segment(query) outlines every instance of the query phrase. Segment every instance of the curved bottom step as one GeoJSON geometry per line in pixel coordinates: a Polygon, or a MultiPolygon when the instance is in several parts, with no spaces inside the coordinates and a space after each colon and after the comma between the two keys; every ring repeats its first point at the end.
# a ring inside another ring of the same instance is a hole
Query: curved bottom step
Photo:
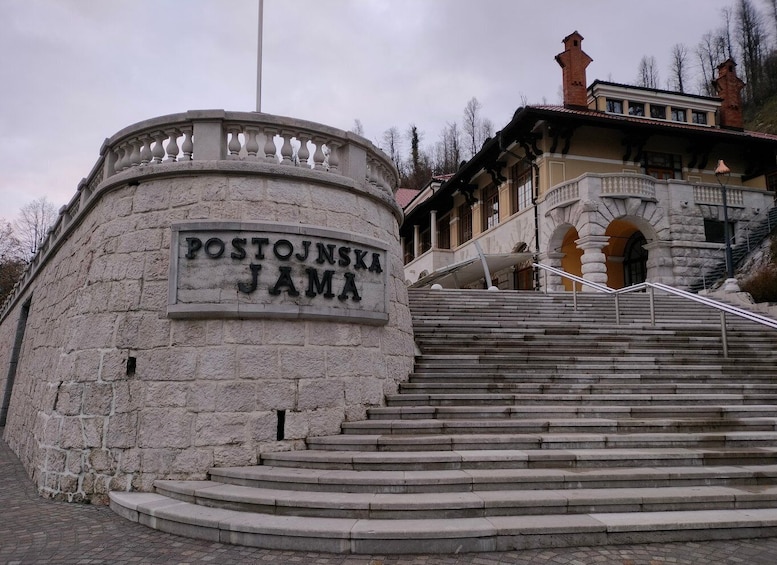
{"type": "Polygon", "coordinates": [[[761,509],[574,514],[533,516],[506,516],[474,518],[406,520],[381,520],[282,516],[204,507],[151,493],[111,492],[110,508],[122,517],[162,531],[192,538],[271,549],[363,554],[442,553],[502,551],[549,547],[562,547],[679,541],[695,541],[777,536],[777,508],[761,509]]]}

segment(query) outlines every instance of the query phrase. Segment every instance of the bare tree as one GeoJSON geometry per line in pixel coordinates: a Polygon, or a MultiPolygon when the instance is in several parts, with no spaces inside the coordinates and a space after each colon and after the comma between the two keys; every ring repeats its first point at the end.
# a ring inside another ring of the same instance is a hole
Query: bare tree
{"type": "Polygon", "coordinates": [[[701,79],[699,87],[699,93],[710,96],[716,96],[717,92],[712,83],[716,76],[716,70],[719,65],[727,59],[726,40],[724,35],[720,31],[716,32],[708,32],[702,36],[702,38],[696,49],[696,54],[699,60],[701,72],[701,79]]]}
{"type": "Polygon", "coordinates": [[[761,78],[765,53],[766,34],[763,17],[753,5],[750,0],[739,0],[736,11],[737,39],[744,67],[746,87],[746,96],[748,101],[754,101],[760,96],[761,78]]]}
{"type": "Polygon", "coordinates": [[[484,118],[480,124],[480,128],[481,139],[483,143],[488,139],[494,136],[494,125],[492,121],[488,118],[484,118]]]}
{"type": "Polygon", "coordinates": [[[4,301],[18,280],[22,273],[26,264],[23,251],[20,243],[14,232],[12,225],[7,220],[0,219],[0,305],[4,301]]]}
{"type": "Polygon", "coordinates": [[[639,64],[637,82],[637,86],[648,88],[658,88],[659,84],[659,76],[655,56],[643,56],[639,64]]]}
{"type": "Polygon", "coordinates": [[[724,59],[735,59],[734,47],[731,36],[731,28],[734,17],[733,9],[730,7],[724,7],[721,11],[724,21],[724,26],[719,30],[718,35],[722,38],[723,44],[723,48],[725,51],[724,59]]]}
{"type": "Polygon", "coordinates": [[[767,4],[771,9],[771,13],[774,25],[775,25],[775,41],[777,41],[777,0],[765,0],[767,4]]]}
{"type": "Polygon", "coordinates": [[[44,196],[26,204],[21,208],[18,216],[14,223],[16,235],[22,246],[23,251],[27,258],[32,257],[37,251],[40,245],[44,240],[49,230],[55,223],[57,216],[57,211],[54,205],[44,196]]]}
{"type": "Polygon", "coordinates": [[[363,137],[364,137],[364,128],[362,123],[360,119],[356,118],[355,120],[354,118],[354,124],[350,131],[354,133],[363,137]]]}
{"type": "Polygon", "coordinates": [[[670,73],[668,88],[684,93],[688,71],[688,50],[684,44],[679,43],[672,46],[672,55],[670,73]]]}
{"type": "Polygon", "coordinates": [[[440,139],[435,147],[434,174],[446,174],[455,172],[459,165],[461,158],[461,136],[457,122],[447,123],[440,135],[440,139]]]}
{"type": "Polygon", "coordinates": [[[464,114],[463,129],[467,139],[469,155],[472,156],[476,154],[480,146],[480,120],[479,112],[482,106],[479,102],[476,97],[472,97],[467,103],[464,109],[464,114]]]}
{"type": "Polygon", "coordinates": [[[383,132],[383,143],[380,145],[383,150],[390,158],[395,165],[399,169],[399,164],[401,160],[401,138],[399,130],[396,126],[393,126],[383,132]]]}

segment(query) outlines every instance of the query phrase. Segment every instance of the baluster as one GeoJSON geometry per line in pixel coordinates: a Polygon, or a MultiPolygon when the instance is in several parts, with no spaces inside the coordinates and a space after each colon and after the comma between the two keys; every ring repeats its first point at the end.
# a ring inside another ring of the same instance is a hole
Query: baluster
{"type": "Polygon", "coordinates": [[[328,171],[339,174],[339,163],[340,165],[339,156],[339,149],[340,145],[334,141],[329,141],[326,145],[329,151],[328,164],[328,171]]]}
{"type": "Polygon", "coordinates": [[[323,149],[324,142],[322,138],[318,137],[315,137],[311,139],[315,146],[315,150],[313,156],[313,164],[314,170],[325,170],[325,160],[326,158],[323,149]]]}
{"type": "Polygon", "coordinates": [[[166,149],[167,157],[166,162],[176,162],[179,151],[179,148],[177,142],[177,138],[179,134],[178,130],[171,130],[169,134],[169,140],[166,149]]]}
{"type": "Polygon", "coordinates": [[[257,141],[258,130],[251,128],[246,128],[246,135],[247,139],[246,144],[246,149],[248,157],[252,159],[256,159],[259,149],[259,145],[257,141]]]}
{"type": "Polygon", "coordinates": [[[228,143],[229,157],[227,158],[234,159],[239,158],[239,154],[242,147],[241,143],[239,139],[239,134],[241,130],[238,126],[230,126],[227,130],[230,136],[230,139],[228,143]]]}
{"type": "Polygon", "coordinates": [[[310,154],[307,144],[309,136],[303,134],[299,134],[297,138],[300,143],[300,147],[298,150],[297,154],[299,161],[299,166],[301,167],[310,168],[308,161],[310,154]]]}
{"type": "Polygon", "coordinates": [[[153,157],[151,150],[151,144],[153,140],[150,136],[146,135],[140,138],[141,142],[140,158],[140,162],[141,166],[145,166],[151,162],[153,157]]]}
{"type": "Polygon", "coordinates": [[[367,176],[367,181],[372,185],[377,187],[378,185],[377,181],[376,164],[375,160],[368,159],[367,176]]]}
{"type": "Polygon", "coordinates": [[[132,146],[126,141],[121,147],[123,152],[122,155],[121,170],[124,171],[130,168],[131,164],[131,154],[132,146]]]}
{"type": "Polygon", "coordinates": [[[163,142],[167,137],[165,133],[160,130],[153,135],[155,143],[154,147],[152,148],[153,162],[155,164],[161,163],[165,156],[165,152],[163,142]]]}
{"type": "Polygon", "coordinates": [[[281,135],[283,139],[283,144],[281,148],[281,155],[282,159],[281,164],[288,165],[293,165],[293,149],[291,143],[291,141],[293,134],[289,132],[285,131],[281,131],[281,135]]]}
{"type": "Polygon", "coordinates": [[[278,163],[277,152],[277,148],[275,144],[274,139],[276,134],[276,130],[268,128],[264,130],[265,138],[264,152],[266,161],[276,164],[278,163]]]}
{"type": "Polygon", "coordinates": [[[114,173],[118,173],[123,170],[124,154],[125,152],[123,146],[117,145],[114,150],[116,156],[116,160],[114,164],[114,173]]]}
{"type": "Polygon", "coordinates": [[[129,142],[131,149],[129,160],[129,167],[135,167],[141,165],[140,148],[140,144],[138,140],[133,140],[129,142]]]}
{"type": "Polygon", "coordinates": [[[183,156],[181,160],[187,161],[191,161],[193,158],[194,146],[193,148],[192,129],[188,129],[183,132],[184,138],[181,149],[183,156]]]}

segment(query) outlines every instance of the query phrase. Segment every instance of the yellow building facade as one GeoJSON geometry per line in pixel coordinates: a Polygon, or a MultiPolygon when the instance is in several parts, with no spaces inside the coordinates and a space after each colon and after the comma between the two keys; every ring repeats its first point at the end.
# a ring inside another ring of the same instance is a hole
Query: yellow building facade
{"type": "Polygon", "coordinates": [[[716,86],[728,98],[699,96],[600,81],[585,86],[585,67],[591,60],[582,50],[582,37],[576,32],[564,39],[565,51],[557,57],[564,71],[565,105],[519,107],[511,121],[453,176],[435,179],[406,206],[402,229],[406,283],[420,285],[440,282],[444,286],[571,290],[570,283],[557,277],[541,280],[531,265],[537,261],[616,289],[648,280],[696,290],[711,285],[705,275],[723,259],[723,189],[725,185],[729,223],[736,245],[773,204],[777,173],[777,137],[742,129],[740,81],[730,60],[720,66],[716,86]],[[715,175],[716,164],[723,159],[733,172],[724,178],[715,175]]]}

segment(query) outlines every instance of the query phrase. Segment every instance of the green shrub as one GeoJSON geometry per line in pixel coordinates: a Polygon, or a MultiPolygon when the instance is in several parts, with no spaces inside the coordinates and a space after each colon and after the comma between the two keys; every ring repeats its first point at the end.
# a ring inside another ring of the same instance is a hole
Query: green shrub
{"type": "Polygon", "coordinates": [[[750,293],[756,303],[765,302],[777,302],[777,265],[772,263],[762,268],[742,282],[741,287],[743,291],[750,293]]]}

